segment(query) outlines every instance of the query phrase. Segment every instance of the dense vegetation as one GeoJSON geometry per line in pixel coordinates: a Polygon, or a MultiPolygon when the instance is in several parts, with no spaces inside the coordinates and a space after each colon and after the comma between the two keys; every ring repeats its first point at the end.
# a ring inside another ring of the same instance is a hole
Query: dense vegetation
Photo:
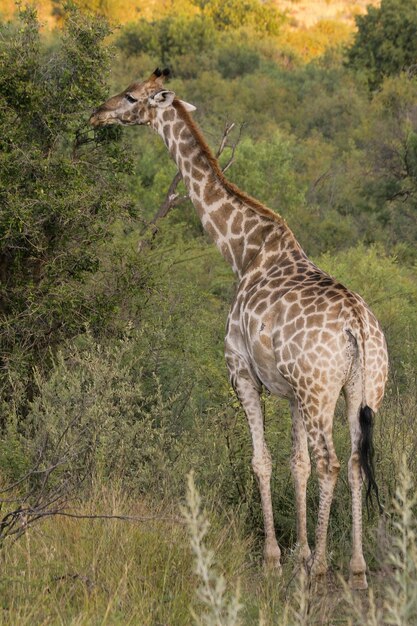
{"type": "MultiPolygon", "coordinates": [[[[368,619],[349,598],[319,606],[306,599],[302,580],[286,607],[286,584],[290,584],[295,527],[295,505],[289,466],[290,420],[287,403],[265,397],[266,431],[274,462],[273,487],[276,529],[288,563],[284,584],[261,576],[259,560],[263,535],[259,497],[250,466],[251,446],[244,418],[229,386],[223,359],[224,324],[234,289],[234,276],[205,236],[190,203],[184,200],[159,222],[155,237],[147,226],[164,199],[175,170],[160,139],[144,128],[91,130],[87,123],[91,109],[135,77],[145,77],[159,64],[171,65],[174,76],[169,86],[198,109],[194,115],[214,149],[218,145],[226,122],[236,122],[228,145],[240,139],[228,177],[284,216],[309,255],[322,267],[365,298],[382,323],[388,340],[391,366],[389,386],[376,426],[376,471],[386,508],[396,494],[397,518],[365,520],[365,550],[372,573],[378,610],[384,611],[379,582],[396,571],[391,583],[404,622],[413,623],[417,604],[406,595],[411,565],[403,560],[398,535],[402,531],[414,554],[409,476],[398,482],[403,455],[414,476],[416,470],[417,244],[417,58],[404,26],[414,20],[416,2],[388,0],[358,19],[358,30],[349,48],[335,45],[307,62],[297,46],[291,47],[285,19],[272,2],[210,0],[178,3],[175,12],[167,6],[112,32],[104,18],[55,3],[60,25],[56,32],[42,31],[33,9],[24,9],[0,26],[0,290],[1,337],[0,402],[0,484],[2,489],[0,535],[2,554],[2,623],[190,624],[189,604],[207,614],[201,623],[230,624],[237,606],[221,598],[222,621],[209,621],[210,603],[201,587],[199,606],[193,598],[196,581],[179,510],[191,468],[212,524],[209,538],[226,578],[241,579],[244,590],[242,624],[306,623],[349,614],[361,624],[368,619]],[[31,526],[32,520],[66,511],[76,514],[134,515],[143,523],[57,519],[31,526]],[[379,55],[381,28],[388,53],[379,55]],[[116,541],[120,551],[110,568],[116,541]],[[24,533],[27,541],[11,542],[24,533]]],[[[350,545],[349,487],[340,479],[332,512],[330,534],[332,565],[346,574],[350,545]]],[[[216,586],[209,557],[202,544],[206,537],[191,483],[187,516],[201,573],[216,586]]],[[[335,441],[345,473],[350,444],[342,403],[336,415],[335,441]]],[[[314,479],[309,486],[309,531],[313,539],[318,493],[314,479]]],[[[105,3],[82,2],[82,6],[103,12],[105,3]]],[[[226,162],[232,153],[229,146],[221,156],[226,162]]]]}

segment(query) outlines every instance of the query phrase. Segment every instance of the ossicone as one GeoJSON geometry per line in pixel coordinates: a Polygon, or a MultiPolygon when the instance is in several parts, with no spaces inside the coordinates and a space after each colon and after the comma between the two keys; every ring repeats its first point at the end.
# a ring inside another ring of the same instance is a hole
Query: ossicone
{"type": "Polygon", "coordinates": [[[171,74],[170,68],[166,68],[162,70],[158,67],[157,67],[151,76],[152,79],[164,78],[168,78],[171,74]]]}

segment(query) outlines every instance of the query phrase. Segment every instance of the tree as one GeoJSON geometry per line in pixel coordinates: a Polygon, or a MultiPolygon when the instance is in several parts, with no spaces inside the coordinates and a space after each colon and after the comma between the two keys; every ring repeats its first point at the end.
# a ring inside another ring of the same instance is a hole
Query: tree
{"type": "Polygon", "coordinates": [[[195,0],[195,4],[202,8],[203,12],[212,18],[218,30],[238,29],[243,26],[252,26],[257,33],[277,35],[284,19],[282,14],[278,11],[275,5],[269,0],[263,2],[259,0],[195,0]]]}
{"type": "Polygon", "coordinates": [[[417,63],[417,40],[416,36],[417,14],[417,0],[382,0],[380,7],[369,6],[367,14],[361,16],[357,16],[356,21],[358,29],[354,41],[347,54],[347,64],[351,67],[364,72],[371,90],[377,88],[381,83],[384,77],[396,74],[409,69],[417,63]]]}
{"type": "Polygon", "coordinates": [[[178,62],[180,57],[187,54],[192,56],[196,72],[199,68],[200,62],[196,63],[196,58],[200,57],[203,53],[212,49],[215,37],[214,24],[211,19],[201,15],[194,15],[188,16],[179,14],[167,16],[152,22],[142,19],[125,27],[122,32],[117,42],[118,47],[128,56],[144,53],[152,55],[164,65],[174,65],[177,74],[181,73],[181,62],[178,62]]]}
{"type": "Polygon", "coordinates": [[[106,325],[116,302],[98,286],[87,288],[89,277],[103,267],[100,245],[111,237],[113,222],[133,208],[132,202],[119,191],[121,176],[130,166],[120,141],[108,141],[109,135],[120,140],[119,133],[104,131],[94,139],[87,123],[91,108],[104,99],[104,88],[109,62],[109,50],[102,44],[110,29],[104,19],[83,16],[74,8],[67,8],[62,31],[49,49],[42,45],[36,13],[33,9],[19,10],[17,22],[3,25],[0,42],[0,186],[0,288],[1,344],[0,391],[5,392],[3,399],[7,401],[10,388],[20,389],[23,397],[30,385],[34,363],[43,364],[53,348],[61,341],[82,332],[87,323],[95,330],[106,325]]]}

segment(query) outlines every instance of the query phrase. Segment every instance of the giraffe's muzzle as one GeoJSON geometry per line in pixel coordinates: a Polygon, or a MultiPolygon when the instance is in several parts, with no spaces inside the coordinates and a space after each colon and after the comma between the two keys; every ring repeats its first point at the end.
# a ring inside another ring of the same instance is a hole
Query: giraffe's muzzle
{"type": "Polygon", "coordinates": [[[89,123],[93,126],[95,127],[100,125],[100,119],[98,114],[98,110],[95,110],[92,114],[89,119],[89,123]]]}
{"type": "Polygon", "coordinates": [[[108,111],[103,110],[101,106],[93,112],[89,119],[89,123],[94,127],[105,126],[120,123],[119,118],[109,116],[108,111]]]}

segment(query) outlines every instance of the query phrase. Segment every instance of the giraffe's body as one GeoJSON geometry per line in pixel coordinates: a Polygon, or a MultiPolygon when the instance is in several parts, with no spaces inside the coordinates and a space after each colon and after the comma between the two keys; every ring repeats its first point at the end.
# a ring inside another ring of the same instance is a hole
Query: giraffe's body
{"type": "Polygon", "coordinates": [[[332,433],[334,409],[342,389],[346,398],[351,435],[352,453],[349,463],[349,480],[352,492],[353,530],[353,554],[350,568],[353,587],[366,588],[365,562],[362,554],[361,501],[362,480],[360,454],[363,440],[369,443],[369,419],[382,400],[387,373],[387,352],[383,334],[377,321],[362,299],[316,267],[307,257],[283,219],[227,181],[188,112],[192,107],[174,97],[173,93],[163,89],[161,74],[157,72],[143,83],[134,83],[123,93],[110,99],[93,114],[90,122],[96,126],[113,123],[150,125],[159,133],[180,170],[192,201],[204,227],[234,271],[239,282],[235,299],[228,318],[225,353],[231,381],[247,415],[253,443],[253,468],[259,480],[266,533],[265,560],[280,568],[280,551],[275,537],[270,490],[271,458],[265,442],[260,396],[263,387],[275,394],[289,399],[293,420],[293,450],[291,465],[295,483],[297,506],[297,535],[300,555],[305,561],[310,558],[306,529],[306,486],[310,471],[309,448],[315,460],[320,484],[320,500],[313,570],[317,575],[326,572],[326,537],[331,500],[340,465],[333,446],[332,433]]]}

